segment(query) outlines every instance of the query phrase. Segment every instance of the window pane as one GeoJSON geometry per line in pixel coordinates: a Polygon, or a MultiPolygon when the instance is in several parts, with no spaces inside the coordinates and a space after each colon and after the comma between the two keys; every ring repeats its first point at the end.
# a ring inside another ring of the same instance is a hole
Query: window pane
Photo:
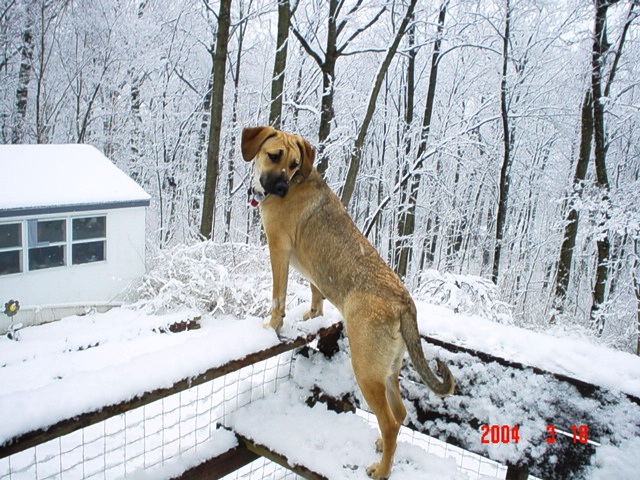
{"type": "Polygon", "coordinates": [[[22,271],[21,266],[21,250],[15,250],[17,251],[0,252],[0,275],[12,274],[13,273],[18,273],[22,271]]]}
{"type": "Polygon", "coordinates": [[[0,248],[21,247],[21,226],[20,222],[15,224],[6,224],[0,225],[0,248]]]}
{"type": "Polygon", "coordinates": [[[81,264],[102,261],[105,259],[105,243],[103,240],[98,242],[91,242],[74,244],[72,248],[72,260],[73,264],[81,264]]]}
{"type": "Polygon", "coordinates": [[[56,267],[65,265],[64,252],[65,246],[59,246],[48,247],[29,249],[29,270],[35,270],[56,267]]]}
{"type": "Polygon", "coordinates": [[[65,232],[65,220],[55,220],[51,221],[37,221],[37,238],[38,244],[45,243],[51,243],[64,242],[66,237],[65,232]]]}
{"type": "Polygon", "coordinates": [[[98,238],[106,238],[106,217],[102,216],[100,217],[92,217],[76,219],[73,219],[73,240],[80,240],[98,238]]]}

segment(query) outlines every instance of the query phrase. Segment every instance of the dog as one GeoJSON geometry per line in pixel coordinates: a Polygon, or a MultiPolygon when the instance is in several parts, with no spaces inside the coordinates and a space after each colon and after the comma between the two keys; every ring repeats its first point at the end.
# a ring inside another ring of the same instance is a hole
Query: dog
{"type": "Polygon", "coordinates": [[[245,162],[253,161],[252,184],[254,203],[258,203],[268,245],[273,280],[272,305],[269,326],[278,332],[283,325],[289,266],[293,265],[311,284],[311,307],[304,315],[304,320],[323,315],[323,299],[333,303],[343,316],[356,380],[367,403],[377,418],[381,437],[376,443],[377,451],[382,453],[380,461],[368,467],[367,474],[374,479],[389,478],[397,443],[397,436],[406,414],[399,387],[399,372],[405,351],[425,384],[437,395],[444,397],[453,393],[456,384],[449,369],[442,361],[436,360],[441,381],[428,365],[423,352],[416,319],[416,307],[406,287],[359,230],[340,201],[313,166],[315,151],[308,141],[299,136],[285,133],[269,126],[242,129],[241,150],[245,162]]]}

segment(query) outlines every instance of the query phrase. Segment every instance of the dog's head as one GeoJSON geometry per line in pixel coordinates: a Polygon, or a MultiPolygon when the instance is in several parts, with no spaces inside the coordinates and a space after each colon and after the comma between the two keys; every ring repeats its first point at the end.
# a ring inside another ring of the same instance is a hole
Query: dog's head
{"type": "Polygon", "coordinates": [[[270,126],[260,127],[244,128],[242,132],[241,147],[242,154],[245,161],[254,161],[253,180],[253,188],[255,192],[262,194],[273,194],[283,198],[287,193],[292,180],[297,175],[306,178],[312,172],[315,155],[315,151],[311,145],[300,136],[282,132],[270,126]]]}

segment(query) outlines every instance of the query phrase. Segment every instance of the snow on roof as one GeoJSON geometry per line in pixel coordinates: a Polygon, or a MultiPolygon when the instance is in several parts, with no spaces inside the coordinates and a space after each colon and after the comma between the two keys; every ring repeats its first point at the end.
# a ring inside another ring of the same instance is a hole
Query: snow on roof
{"type": "Polygon", "coordinates": [[[135,206],[149,205],[150,196],[133,180],[117,167],[95,147],[81,144],[41,145],[0,145],[0,180],[2,184],[0,191],[0,217],[53,212],[85,210],[92,208],[135,206]]]}

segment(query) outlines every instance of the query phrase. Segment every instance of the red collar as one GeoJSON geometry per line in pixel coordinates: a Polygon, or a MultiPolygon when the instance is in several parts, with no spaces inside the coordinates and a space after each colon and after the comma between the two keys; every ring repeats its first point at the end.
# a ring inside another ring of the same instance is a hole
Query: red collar
{"type": "Polygon", "coordinates": [[[252,207],[257,207],[265,199],[265,195],[261,193],[257,192],[252,189],[250,189],[249,194],[249,202],[252,207]]]}

